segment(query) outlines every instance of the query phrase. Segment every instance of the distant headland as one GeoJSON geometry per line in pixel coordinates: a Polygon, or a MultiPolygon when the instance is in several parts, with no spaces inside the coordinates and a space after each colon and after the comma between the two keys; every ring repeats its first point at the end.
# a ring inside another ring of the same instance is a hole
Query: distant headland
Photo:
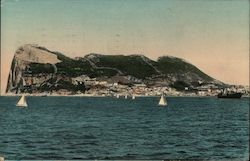
{"type": "Polygon", "coordinates": [[[235,88],[239,89],[246,94],[250,94],[246,87],[229,85],[217,80],[206,74],[193,65],[180,58],[169,56],[165,56],[159,57],[157,61],[152,60],[142,55],[105,55],[92,53],[82,57],[70,58],[59,52],[51,51],[44,47],[38,45],[26,44],[17,49],[13,58],[9,75],[6,91],[7,94],[24,94],[39,95],[43,94],[50,95],[91,95],[102,96],[125,95],[155,96],[164,93],[170,96],[177,96],[181,95],[194,96],[210,96],[217,95],[222,88],[235,88]]]}

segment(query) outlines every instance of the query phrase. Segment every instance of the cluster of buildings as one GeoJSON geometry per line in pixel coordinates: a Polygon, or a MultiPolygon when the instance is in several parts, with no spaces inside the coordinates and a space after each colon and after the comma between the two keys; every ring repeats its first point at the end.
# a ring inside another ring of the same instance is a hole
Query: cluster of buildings
{"type": "MultiPolygon", "coordinates": [[[[76,77],[72,78],[58,75],[54,76],[51,74],[37,74],[36,76],[27,74],[23,78],[23,84],[27,89],[31,90],[33,94],[38,94],[42,91],[36,91],[37,88],[46,82],[50,86],[57,86],[60,82],[57,80],[62,80],[66,81],[70,83],[74,86],[79,86],[78,90],[59,89],[46,92],[49,94],[60,95],[85,95],[108,96],[115,96],[119,95],[128,96],[136,95],[143,96],[154,96],[163,94],[170,96],[215,96],[222,91],[222,88],[217,85],[212,83],[208,83],[204,84],[200,82],[197,82],[201,85],[195,87],[193,86],[184,87],[184,90],[177,90],[169,85],[153,84],[146,84],[141,80],[131,76],[114,76],[110,78],[106,77],[100,78],[91,78],[87,75],[83,75],[76,77]],[[54,79],[52,78],[56,79],[52,82],[48,82],[48,80],[54,79]],[[85,90],[81,90],[82,87],[85,90]]],[[[241,92],[245,95],[249,95],[249,87],[243,86],[228,86],[228,90],[241,92]]]]}
{"type": "MultiPolygon", "coordinates": [[[[117,95],[132,95],[149,96],[153,96],[160,95],[163,93],[170,96],[214,96],[223,91],[221,87],[213,83],[209,84],[204,84],[199,81],[200,86],[196,87],[185,87],[182,91],[178,91],[174,88],[167,85],[150,85],[144,84],[142,80],[135,78],[131,76],[116,76],[109,78],[91,78],[85,75],[83,75],[72,79],[72,83],[76,85],[80,83],[85,85],[87,90],[86,89],[85,94],[90,95],[114,96],[117,95]]],[[[249,88],[244,86],[229,86],[227,90],[232,90],[240,92],[246,95],[249,95],[249,88]]],[[[76,94],[82,94],[80,91],[76,94]]]]}

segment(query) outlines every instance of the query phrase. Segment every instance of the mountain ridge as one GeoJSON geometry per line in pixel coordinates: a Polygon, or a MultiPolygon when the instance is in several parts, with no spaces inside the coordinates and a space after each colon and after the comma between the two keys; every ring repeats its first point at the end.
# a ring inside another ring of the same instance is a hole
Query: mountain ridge
{"type": "MultiPolygon", "coordinates": [[[[85,75],[92,79],[94,78],[99,79],[108,80],[114,83],[115,82],[111,79],[116,76],[127,78],[129,83],[133,84],[137,82],[149,85],[161,84],[163,86],[174,87],[175,82],[182,82],[185,86],[194,87],[197,82],[209,83],[223,85],[223,83],[209,76],[192,64],[181,58],[170,56],[161,56],[155,61],[141,54],[121,55],[104,55],[96,53],[91,53],[81,57],[71,58],[60,52],[56,51],[52,51],[42,46],[30,44],[25,44],[17,49],[13,58],[8,80],[6,91],[8,93],[26,93],[24,92],[33,93],[39,93],[52,90],[56,91],[64,89],[64,83],[70,87],[66,89],[74,93],[79,88],[84,88],[72,83],[75,78],[85,75]],[[58,87],[58,82],[63,82],[60,87],[58,87]]],[[[86,84],[83,80],[81,83],[86,84]]]]}

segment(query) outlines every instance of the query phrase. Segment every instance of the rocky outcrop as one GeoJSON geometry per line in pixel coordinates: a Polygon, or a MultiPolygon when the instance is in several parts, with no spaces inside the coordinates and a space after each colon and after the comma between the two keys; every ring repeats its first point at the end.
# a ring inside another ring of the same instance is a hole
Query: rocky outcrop
{"type": "Polygon", "coordinates": [[[16,91],[14,92],[19,93],[19,87],[21,87],[25,85],[25,81],[23,78],[24,73],[27,68],[32,63],[45,64],[49,64],[53,65],[59,62],[61,62],[57,57],[57,55],[52,53],[47,50],[45,50],[36,45],[26,44],[26,45],[19,47],[16,51],[13,58],[9,75],[6,92],[11,92],[16,91]]]}
{"type": "Polygon", "coordinates": [[[63,90],[73,93],[80,91],[84,92],[87,87],[84,86],[87,84],[91,84],[91,80],[95,79],[100,80],[108,80],[112,82],[119,80],[127,80],[121,82],[129,83],[130,85],[134,83],[144,83],[151,86],[156,84],[166,86],[172,86],[177,83],[189,86],[194,86],[199,82],[221,84],[221,82],[214,79],[203,72],[193,65],[179,58],[166,56],[159,58],[156,62],[142,55],[113,55],[91,54],[73,59],[68,57],[61,53],[48,50],[47,48],[36,45],[27,44],[20,47],[16,50],[12,62],[8,80],[6,92],[9,93],[32,93],[51,92],[63,90]],[[85,83],[84,81],[89,81],[85,83]]]}

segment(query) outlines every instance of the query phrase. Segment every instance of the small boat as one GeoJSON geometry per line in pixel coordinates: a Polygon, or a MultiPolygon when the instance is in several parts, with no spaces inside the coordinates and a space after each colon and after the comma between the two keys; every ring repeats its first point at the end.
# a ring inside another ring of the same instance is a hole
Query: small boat
{"type": "Polygon", "coordinates": [[[26,100],[25,96],[23,95],[22,95],[17,104],[16,105],[16,106],[21,107],[27,107],[28,106],[26,100]]]}
{"type": "Polygon", "coordinates": [[[238,99],[242,97],[242,93],[237,92],[235,93],[230,93],[224,94],[225,93],[220,93],[216,96],[219,98],[238,98],[238,99]]]}
{"type": "Polygon", "coordinates": [[[135,99],[135,96],[133,94],[132,99],[135,99]]]}
{"type": "Polygon", "coordinates": [[[159,106],[166,106],[167,104],[167,102],[163,94],[162,95],[159,102],[159,106]]]}
{"type": "Polygon", "coordinates": [[[128,97],[126,94],[124,98],[127,99],[128,97]]]}
{"type": "Polygon", "coordinates": [[[119,95],[117,93],[116,98],[119,98],[119,95]]]}
{"type": "Polygon", "coordinates": [[[242,97],[242,93],[233,91],[231,91],[224,90],[216,96],[219,98],[241,98],[242,97]]]}

